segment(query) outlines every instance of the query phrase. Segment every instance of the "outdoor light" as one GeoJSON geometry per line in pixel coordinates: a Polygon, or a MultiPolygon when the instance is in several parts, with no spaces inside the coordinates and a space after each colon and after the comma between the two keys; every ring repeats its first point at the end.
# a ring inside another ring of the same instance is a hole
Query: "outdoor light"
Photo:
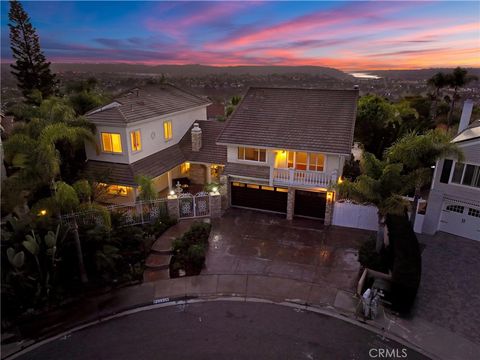
{"type": "Polygon", "coordinates": [[[39,211],[38,215],[41,216],[45,216],[47,214],[47,210],[45,209],[43,209],[39,211]]]}
{"type": "Polygon", "coordinates": [[[333,192],[329,191],[328,190],[326,197],[327,201],[330,202],[333,200],[333,192]]]}
{"type": "Polygon", "coordinates": [[[213,187],[212,190],[215,194],[216,193],[218,192],[218,187],[213,187]]]}
{"type": "Polygon", "coordinates": [[[339,177],[338,182],[338,184],[342,184],[343,182],[343,181],[342,177],[339,177]]]}
{"type": "Polygon", "coordinates": [[[175,196],[175,191],[174,190],[170,190],[169,193],[169,195],[173,196],[174,194],[175,196]]]}

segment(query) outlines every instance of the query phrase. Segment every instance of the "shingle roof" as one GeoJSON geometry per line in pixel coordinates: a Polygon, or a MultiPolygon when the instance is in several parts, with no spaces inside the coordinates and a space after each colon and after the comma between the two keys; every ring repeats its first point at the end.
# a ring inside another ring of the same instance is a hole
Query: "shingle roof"
{"type": "Polygon", "coordinates": [[[231,176],[247,177],[252,178],[260,179],[264,179],[269,180],[270,170],[268,166],[249,165],[234,163],[227,163],[224,169],[224,174],[227,174],[231,176]]]}
{"type": "Polygon", "coordinates": [[[209,105],[210,101],[188,92],[169,84],[153,85],[138,89],[134,89],[120,97],[114,99],[112,103],[117,103],[121,105],[104,109],[100,108],[90,111],[86,116],[92,123],[129,123],[169,114],[203,105],[209,105]]]}
{"type": "Polygon", "coordinates": [[[88,161],[86,167],[86,176],[108,183],[122,185],[136,186],[135,175],[144,175],[156,177],[187,161],[221,164],[226,164],[227,154],[226,146],[216,145],[216,138],[223,128],[224,124],[216,121],[198,121],[202,130],[202,149],[198,152],[191,151],[191,134],[188,130],[179,143],[137,161],[131,164],[124,164],[92,160],[88,161]]]}
{"type": "Polygon", "coordinates": [[[216,141],[221,144],[230,144],[332,153],[350,154],[353,138],[358,90],[332,90],[289,88],[250,88],[240,104],[227,122],[223,131],[216,141]]]}
{"type": "Polygon", "coordinates": [[[226,146],[216,144],[216,140],[226,124],[212,120],[204,120],[202,121],[196,121],[199,125],[202,131],[202,147],[199,152],[193,152],[192,149],[191,134],[190,130],[185,133],[179,144],[184,155],[188,161],[221,164],[225,164],[227,161],[227,150],[226,146]]]}

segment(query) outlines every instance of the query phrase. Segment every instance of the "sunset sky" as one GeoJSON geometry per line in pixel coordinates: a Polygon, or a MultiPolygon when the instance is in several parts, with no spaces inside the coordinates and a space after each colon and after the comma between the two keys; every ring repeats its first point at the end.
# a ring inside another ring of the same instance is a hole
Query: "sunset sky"
{"type": "MultiPolygon", "coordinates": [[[[480,66],[480,2],[455,2],[451,1],[421,2],[269,2],[22,2],[40,36],[41,44],[48,59],[53,62],[120,62],[154,64],[257,65],[312,65],[329,66],[344,70],[393,69],[406,69],[431,67],[480,66]]],[[[1,1],[1,61],[12,61],[8,35],[8,2],[1,1]]]]}

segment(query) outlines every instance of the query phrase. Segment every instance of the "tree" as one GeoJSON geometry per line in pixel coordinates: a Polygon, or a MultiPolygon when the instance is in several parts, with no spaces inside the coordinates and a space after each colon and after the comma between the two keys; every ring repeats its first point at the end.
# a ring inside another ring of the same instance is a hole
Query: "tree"
{"type": "Polygon", "coordinates": [[[342,183],[337,185],[340,198],[348,198],[363,203],[369,203],[375,205],[378,211],[377,251],[380,251],[383,245],[385,218],[387,214],[403,214],[408,204],[402,197],[404,189],[404,176],[402,176],[403,165],[399,163],[390,163],[379,160],[371,153],[364,153],[361,163],[361,168],[362,174],[357,177],[355,181],[346,180],[342,183]]]}
{"type": "Polygon", "coordinates": [[[454,89],[454,92],[451,101],[451,105],[447,120],[447,126],[449,127],[451,123],[452,118],[456,102],[458,99],[458,90],[466,85],[472,81],[477,80],[479,78],[473,75],[468,75],[468,72],[465,68],[458,67],[453,70],[452,74],[447,75],[447,82],[450,87],[454,89]]]}
{"type": "Polygon", "coordinates": [[[139,186],[140,190],[139,199],[142,200],[153,200],[157,198],[157,193],[153,185],[153,182],[151,177],[144,175],[139,175],[134,178],[136,182],[139,186]]]}
{"type": "Polygon", "coordinates": [[[31,24],[29,16],[24,10],[22,5],[16,0],[10,2],[9,22],[11,49],[16,63],[10,66],[13,68],[12,74],[17,78],[18,85],[26,99],[30,102],[37,103],[42,98],[45,99],[54,94],[56,85],[56,79],[50,68],[50,63],[46,59],[40,47],[39,38],[34,27],[31,24]],[[39,99],[39,93],[42,95],[39,99]]]}
{"type": "Polygon", "coordinates": [[[414,201],[411,218],[412,226],[414,225],[416,216],[416,211],[422,187],[429,183],[432,176],[431,171],[431,167],[437,160],[448,156],[452,156],[458,159],[463,159],[463,154],[456,144],[451,142],[451,138],[447,133],[437,130],[432,130],[422,135],[419,135],[413,132],[405,136],[400,139],[386,151],[386,158],[389,163],[403,163],[407,179],[406,184],[409,184],[414,190],[414,201]]]}
{"type": "Polygon", "coordinates": [[[437,116],[437,107],[438,101],[440,97],[442,88],[446,87],[448,84],[447,77],[444,73],[440,72],[439,72],[434,75],[434,76],[429,79],[428,78],[427,84],[435,88],[435,92],[433,96],[433,100],[431,109],[430,110],[430,116],[433,121],[435,121],[437,116]]]}

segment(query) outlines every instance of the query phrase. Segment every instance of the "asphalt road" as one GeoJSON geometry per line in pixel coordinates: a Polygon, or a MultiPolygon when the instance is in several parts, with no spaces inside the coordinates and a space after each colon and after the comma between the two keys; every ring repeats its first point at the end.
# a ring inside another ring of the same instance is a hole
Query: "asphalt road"
{"type": "Polygon", "coordinates": [[[23,355],[18,359],[62,359],[75,360],[96,359],[100,360],[149,359],[328,359],[342,360],[347,359],[427,359],[427,358],[393,341],[381,337],[362,328],[328,316],[283,306],[263,303],[251,303],[223,301],[190,304],[183,306],[174,306],[141,312],[116,319],[76,332],[64,338],[53,341],[23,355]],[[394,351],[396,356],[384,357],[387,351],[394,351]]]}

